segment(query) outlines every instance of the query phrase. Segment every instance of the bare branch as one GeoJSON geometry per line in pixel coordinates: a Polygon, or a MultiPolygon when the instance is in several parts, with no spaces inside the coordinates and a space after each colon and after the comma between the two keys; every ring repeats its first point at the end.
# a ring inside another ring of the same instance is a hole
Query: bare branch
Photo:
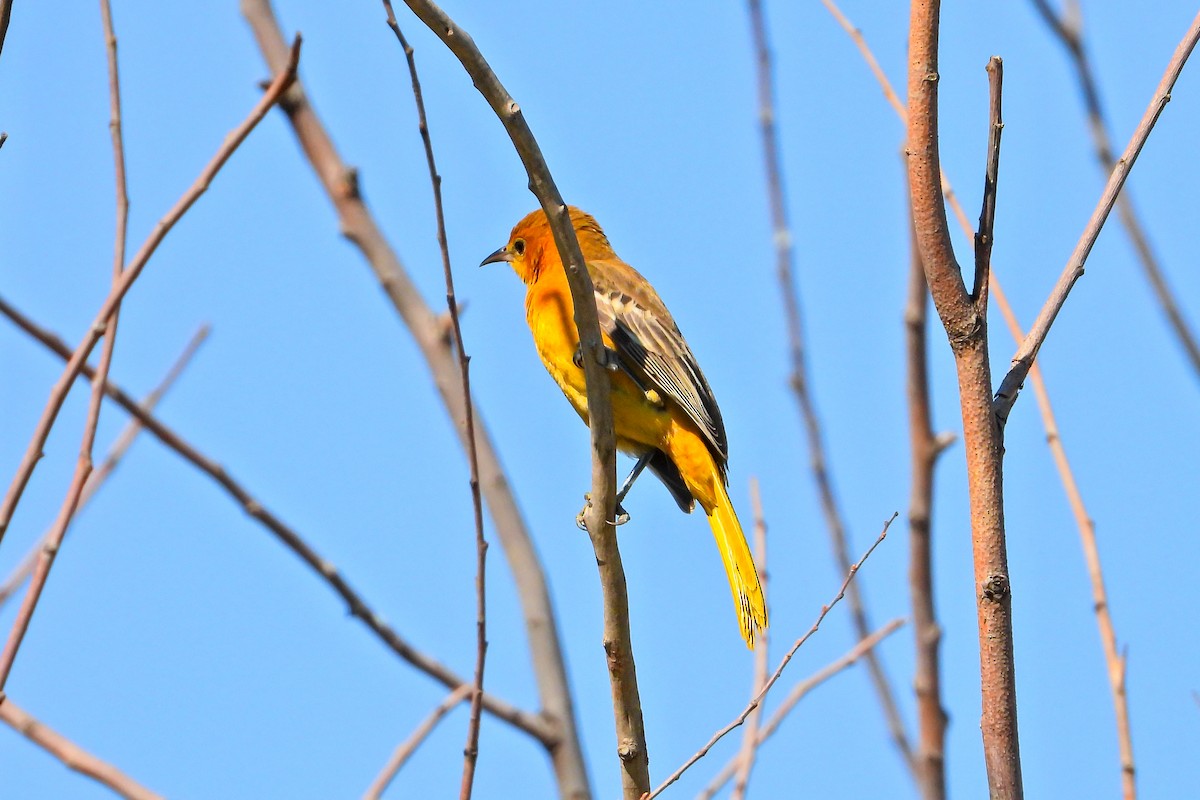
{"type": "MultiPolygon", "coordinates": [[[[587,800],[592,796],[577,731],[572,698],[545,573],[479,410],[474,408],[481,488],[516,585],[523,612],[542,709],[542,726],[549,734],[539,738],[550,753],[557,776],[560,796],[572,800],[587,800]]],[[[290,89],[281,105],[304,152],[336,210],[342,232],[361,252],[414,338],[431,371],[436,386],[466,449],[465,404],[457,362],[441,320],[425,303],[357,191],[357,174],[343,162],[299,82],[290,89]]],[[[242,12],[253,31],[267,63],[273,68],[287,57],[286,45],[270,4],[265,0],[242,0],[242,12]]]]}
{"type": "MultiPolygon", "coordinates": [[[[103,400],[103,384],[107,379],[114,353],[121,304],[119,298],[104,321],[104,342],[97,371],[97,382],[92,388],[76,467],[58,516],[45,538],[40,557],[36,563],[29,585],[0,658],[0,691],[4,687],[47,580],[56,555],[79,506],[81,496],[93,470],[92,454],[103,400]]],[[[121,280],[125,255],[129,203],[127,193],[121,121],[120,87],[117,60],[117,43],[108,0],[100,0],[107,55],[110,97],[110,127],[114,158],[116,205],[112,288],[114,292],[121,280]]]]}
{"type": "Polygon", "coordinates": [[[444,698],[441,702],[407,739],[398,746],[387,763],[363,796],[363,800],[378,800],[399,771],[436,727],[440,720],[467,697],[479,694],[471,684],[464,684],[444,698]]]}
{"type": "MultiPolygon", "coordinates": [[[[1099,165],[1106,175],[1113,170],[1116,160],[1094,73],[1082,36],[1082,29],[1077,2],[1070,2],[1071,19],[1065,10],[1061,17],[1051,9],[1047,0],[1033,0],[1034,5],[1048,26],[1064,46],[1073,65],[1080,88],[1099,165]]],[[[1200,377],[1200,344],[1185,318],[1165,277],[1128,190],[1123,190],[1116,198],[1118,217],[1129,235],[1140,263],[1168,322],[1185,352],[1194,372],[1200,377]]],[[[1131,797],[1127,785],[1126,798],[1131,797]]],[[[1130,777],[1126,783],[1133,784],[1130,777]]]]}
{"type": "Polygon", "coordinates": [[[106,298],[83,339],[76,349],[53,388],[16,473],[0,507],[0,541],[7,530],[22,495],[41,455],[42,449],[70,388],[92,350],[105,332],[107,320],[132,286],[163,239],[183,215],[207,189],[223,165],[280,97],[293,80],[300,50],[300,36],[296,37],[287,66],[276,76],[247,119],[226,137],[218,152],[176,204],[155,226],[151,234],[123,271],[121,279],[106,298]]]}
{"type": "Polygon", "coordinates": [[[1114,167],[1098,203],[1064,269],[1050,295],[1012,359],[1012,366],[995,394],[995,414],[1002,424],[1006,421],[1026,376],[1055,319],[1076,281],[1083,275],[1085,262],[1127,177],[1159,117],[1170,99],[1174,85],[1200,37],[1200,13],[1198,13],[1175,51],[1147,109],[1121,157],[1114,167]]]}
{"type": "MultiPolygon", "coordinates": [[[[1007,564],[1002,483],[1002,432],[991,412],[991,380],[988,353],[986,305],[967,293],[951,244],[941,186],[937,112],[939,1],[914,0],[911,6],[908,85],[909,108],[907,146],[909,180],[915,238],[933,299],[949,340],[957,367],[966,456],[978,614],[982,708],[981,729],[991,797],[995,800],[1019,800],[1023,795],[1019,748],[1011,608],[1011,583],[1007,564]]],[[[997,133],[1000,83],[992,80],[992,136],[997,133]]]]}
{"type": "MultiPolygon", "coordinates": [[[[114,442],[101,465],[92,472],[85,485],[78,504],[77,513],[83,509],[117,467],[127,451],[143,428],[142,423],[135,418],[130,420],[114,442]]],[[[208,324],[199,328],[160,384],[137,405],[148,413],[152,412],[160,400],[178,378],[210,331],[208,324]]],[[[0,586],[0,605],[7,601],[31,574],[41,552],[54,529],[50,527],[0,586]]]]}
{"type": "Polygon", "coordinates": [[[944,764],[944,743],[947,718],[941,700],[939,651],[941,635],[934,604],[932,529],[931,522],[935,464],[943,449],[933,431],[927,360],[927,310],[929,293],[914,233],[907,302],[904,315],[912,482],[909,511],[910,555],[909,578],[913,613],[916,660],[914,686],[917,702],[919,739],[916,756],[918,783],[924,800],[944,800],[946,794],[944,764]]]}
{"type": "MultiPolygon", "coordinates": [[[[863,639],[859,640],[850,651],[809,677],[797,683],[769,720],[757,733],[755,747],[761,747],[778,729],[784,720],[802,699],[814,689],[840,672],[852,666],[869,651],[904,625],[904,619],[898,617],[863,639]]],[[[740,768],[742,757],[740,753],[725,764],[705,789],[697,796],[697,800],[711,800],[740,768]]]]}
{"type": "MultiPolygon", "coordinates": [[[[833,489],[832,479],[829,473],[821,423],[810,391],[799,294],[796,285],[791,230],[786,209],[780,154],[775,125],[773,65],[767,37],[766,23],[760,0],[749,0],[748,7],[757,62],[758,101],[768,192],[776,250],[776,268],[788,331],[791,366],[790,384],[797,401],[806,433],[812,475],[816,486],[838,571],[843,575],[851,565],[850,547],[842,513],[833,489]]],[[[888,677],[876,653],[869,650],[866,655],[868,671],[893,741],[905,763],[915,776],[915,764],[907,733],[888,677]]],[[[860,640],[871,634],[871,626],[857,584],[849,586],[847,601],[856,633],[860,640]]]]}
{"type": "Polygon", "coordinates": [[[413,49],[405,39],[396,19],[390,0],[383,0],[389,26],[397,38],[407,61],[418,118],[418,127],[426,157],[434,197],[437,237],[442,259],[449,319],[459,363],[463,391],[468,460],[470,473],[469,481],[476,540],[477,649],[474,685],[464,756],[464,768],[459,800],[470,800],[478,757],[484,668],[487,649],[485,575],[487,543],[484,537],[482,501],[479,488],[478,443],[475,435],[472,394],[470,386],[469,359],[465,351],[455,293],[444,218],[441,189],[441,177],[437,170],[413,49]]]}
{"type": "MultiPolygon", "coordinates": [[[[750,775],[753,768],[759,741],[759,727],[762,711],[761,705],[748,716],[744,727],[742,748],[735,760],[737,764],[737,778],[730,800],[744,800],[750,775]]],[[[749,488],[754,520],[755,567],[760,579],[764,601],[769,600],[768,589],[767,548],[766,536],[767,528],[763,512],[760,489],[757,479],[752,477],[749,488]]],[[[764,628],[754,654],[754,669],[752,696],[758,693],[766,683],[769,666],[768,660],[769,634],[764,628]]]]}
{"type": "Polygon", "coordinates": [[[599,326],[592,285],[566,207],[519,106],[507,92],[470,37],[431,0],[405,0],[413,12],[435,33],[458,59],[502,123],[528,172],[530,190],[537,196],[549,220],[571,292],[585,371],[592,453],[592,486],[585,518],[596,557],[603,595],[604,623],[603,641],[609,669],[624,797],[632,800],[650,789],[647,750],[630,633],[627,590],[615,530],[615,441],[606,353],[599,326]]]}
{"type": "Polygon", "coordinates": [[[20,708],[9,698],[0,693],[0,720],[61,761],[65,766],[102,784],[128,800],[162,800],[161,796],[143,786],[117,768],[83,749],[36,719],[20,708]]]}
{"type": "Polygon", "coordinates": [[[779,679],[789,662],[804,643],[816,633],[828,612],[845,597],[847,588],[851,583],[861,566],[886,537],[888,529],[898,514],[894,514],[885,524],[877,539],[858,561],[851,566],[838,592],[830,602],[824,606],[809,630],[794,643],[771,676],[751,701],[733,721],[716,732],[705,745],[652,792],[642,796],[641,800],[652,800],[681,777],[683,773],[705,756],[718,741],[745,721],[748,716],[761,704],[766,695],[779,679]]]}
{"type": "MultiPolygon", "coordinates": [[[[399,657],[450,689],[458,689],[466,682],[442,663],[415,648],[399,635],[349,584],[334,565],[314,550],[296,531],[287,525],[239,483],[216,461],[205,455],[154,416],[140,408],[136,401],[121,388],[110,382],[105,385],[105,393],[124,410],[139,421],[149,433],[213,480],[252,518],[261,524],[326,582],[346,604],[350,615],[356,617],[399,657]]],[[[498,718],[531,735],[550,750],[558,744],[556,728],[542,716],[524,711],[492,695],[484,694],[484,708],[498,718]]],[[[57,336],[39,327],[0,297],[0,313],[12,320],[24,331],[65,360],[70,358],[72,352],[57,336]]],[[[86,363],[79,374],[90,380],[94,378],[94,370],[86,363]]]]}

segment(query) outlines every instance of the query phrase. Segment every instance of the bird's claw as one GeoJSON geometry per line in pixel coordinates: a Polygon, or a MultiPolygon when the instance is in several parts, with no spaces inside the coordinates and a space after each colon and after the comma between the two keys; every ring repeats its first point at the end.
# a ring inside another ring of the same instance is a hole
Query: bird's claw
{"type": "MultiPolygon", "coordinates": [[[[587,532],[585,518],[587,511],[591,508],[592,504],[590,493],[584,493],[585,504],[577,515],[575,521],[578,528],[587,532]]],[[[615,507],[616,518],[609,523],[616,527],[626,524],[630,520],[630,516],[618,501],[615,507]]]]}

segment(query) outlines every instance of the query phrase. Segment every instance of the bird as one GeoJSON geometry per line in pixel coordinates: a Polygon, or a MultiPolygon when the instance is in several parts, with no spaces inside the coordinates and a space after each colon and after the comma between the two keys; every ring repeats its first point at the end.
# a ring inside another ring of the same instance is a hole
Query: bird
{"type": "MultiPolygon", "coordinates": [[[[631,266],[619,258],[595,218],[572,205],[567,208],[592,284],[611,380],[611,398],[617,448],[638,460],[617,495],[619,522],[629,518],[619,506],[635,480],[646,467],[660,479],[681,509],[689,514],[698,502],[708,518],[730,585],[741,635],[751,650],[757,635],[768,627],[766,603],[751,553],[727,490],[728,447],[724,425],[714,394],[668,309],[650,283],[631,266]]],[[[512,230],[507,243],[483,260],[482,265],[506,261],[526,286],[526,316],[540,360],[584,422],[588,423],[588,404],[579,337],[574,320],[574,304],[546,213],[539,208],[521,219],[512,230]]]]}

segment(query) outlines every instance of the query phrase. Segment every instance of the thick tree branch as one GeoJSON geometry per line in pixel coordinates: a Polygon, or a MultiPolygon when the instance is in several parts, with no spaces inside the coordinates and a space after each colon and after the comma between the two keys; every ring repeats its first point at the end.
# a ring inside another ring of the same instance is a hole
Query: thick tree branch
{"type": "MultiPolygon", "coordinates": [[[[1008,572],[1003,510],[1001,430],[991,413],[991,381],[987,342],[986,306],[977,306],[965,287],[951,244],[940,182],[937,111],[939,1],[912,0],[910,20],[908,90],[908,169],[915,236],[929,287],[955,357],[962,412],[970,502],[979,634],[983,745],[991,797],[995,800],[1019,800],[1023,795],[1019,748],[1011,608],[1011,583],[1008,572]]],[[[992,82],[992,133],[998,129],[999,82],[992,82]]]]}
{"type": "MultiPolygon", "coordinates": [[[[550,734],[539,738],[547,748],[555,768],[560,796],[572,800],[587,800],[592,796],[576,726],[573,701],[544,570],[478,407],[473,409],[481,489],[515,582],[524,617],[541,704],[541,726],[550,734]]],[[[298,80],[280,104],[302,149],[337,212],[341,231],[360,251],[412,335],[430,369],[436,387],[454,423],[465,450],[469,446],[465,428],[465,401],[456,357],[440,321],[421,296],[357,190],[357,175],[342,159],[298,80]]],[[[251,27],[267,64],[272,68],[286,58],[286,44],[268,0],[242,0],[242,12],[251,27]]]]}

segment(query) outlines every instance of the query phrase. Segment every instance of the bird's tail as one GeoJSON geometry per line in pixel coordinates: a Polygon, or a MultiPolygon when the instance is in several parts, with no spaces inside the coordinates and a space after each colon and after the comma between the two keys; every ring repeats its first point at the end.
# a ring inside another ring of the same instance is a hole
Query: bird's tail
{"type": "Polygon", "coordinates": [[[718,479],[713,481],[717,490],[716,502],[708,516],[730,585],[741,632],[749,648],[754,649],[756,632],[767,628],[768,624],[765,600],[757,572],[748,544],[722,481],[718,479]]]}

